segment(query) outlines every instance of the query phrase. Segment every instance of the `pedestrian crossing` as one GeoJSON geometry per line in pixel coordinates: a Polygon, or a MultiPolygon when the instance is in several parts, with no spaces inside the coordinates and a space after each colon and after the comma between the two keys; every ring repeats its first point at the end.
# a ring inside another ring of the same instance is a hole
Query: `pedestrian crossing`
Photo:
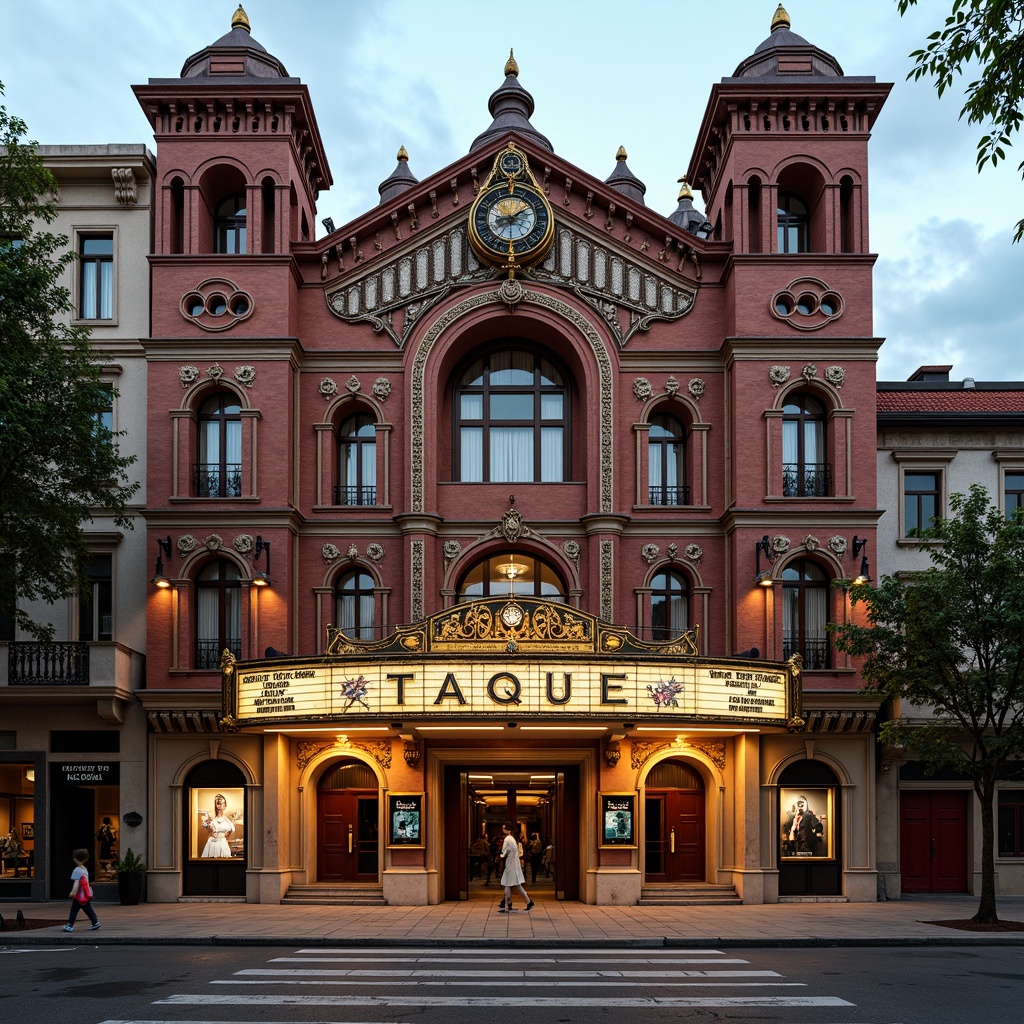
{"type": "Polygon", "coordinates": [[[194,1006],[203,1024],[212,1019],[240,1024],[287,1024],[267,1020],[276,1007],[286,1018],[300,1010],[306,1023],[316,1014],[316,1024],[365,1024],[359,1018],[365,1012],[377,1024],[376,1014],[392,1009],[404,1016],[411,1007],[427,1012],[427,1019],[441,1020],[445,1008],[507,1008],[513,1004],[517,1011],[628,1008],[638,1013],[684,1008],[852,1008],[856,1005],[835,995],[811,995],[806,983],[713,948],[678,950],[652,949],[433,948],[407,949],[302,948],[210,981],[201,991],[171,993],[151,1004],[174,1014],[166,1020],[106,1020],[102,1024],[185,1024],[192,1024],[176,1015],[194,1006]],[[344,1021],[325,1018],[332,1010],[344,1012],[344,1021]]]}

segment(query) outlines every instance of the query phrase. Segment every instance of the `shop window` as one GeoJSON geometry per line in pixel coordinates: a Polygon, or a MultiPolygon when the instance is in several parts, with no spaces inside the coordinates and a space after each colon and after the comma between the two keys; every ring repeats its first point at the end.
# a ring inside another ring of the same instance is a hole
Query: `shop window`
{"type": "Polygon", "coordinates": [[[660,415],[652,418],[648,436],[648,500],[651,505],[666,506],[681,506],[689,504],[689,489],[685,482],[685,431],[683,426],[674,416],[660,415]]]}
{"type": "Polygon", "coordinates": [[[199,441],[198,460],[194,468],[195,496],[200,497],[237,497],[241,496],[242,427],[240,403],[232,396],[221,392],[202,404],[199,417],[199,441]]]}
{"type": "Polygon", "coordinates": [[[341,425],[338,438],[339,469],[334,504],[371,506],[377,504],[376,469],[376,459],[377,453],[375,424],[373,418],[367,415],[356,415],[348,418],[341,425]]]}
{"type": "Polygon", "coordinates": [[[799,560],[786,566],[782,574],[783,629],[783,658],[787,659],[797,652],[803,656],[805,670],[820,670],[831,668],[830,650],[827,635],[829,580],[821,567],[808,560],[799,560]]]}
{"type": "Polygon", "coordinates": [[[777,213],[778,237],[778,253],[804,253],[810,251],[810,218],[807,206],[799,196],[790,192],[780,192],[778,196],[777,213]]]}
{"type": "Polygon", "coordinates": [[[457,478],[463,482],[560,482],[569,478],[569,392],[563,374],[552,362],[528,350],[508,349],[490,353],[474,361],[459,377],[455,390],[455,449],[457,478]]]}
{"type": "Polygon", "coordinates": [[[650,603],[650,638],[655,641],[665,641],[677,637],[689,627],[689,595],[687,583],[679,574],[672,572],[658,573],[651,582],[650,603]]]}
{"type": "Polygon", "coordinates": [[[78,640],[86,642],[97,641],[109,641],[113,639],[112,613],[113,609],[112,594],[112,556],[108,554],[97,554],[92,556],[86,571],[86,576],[79,593],[78,624],[78,640]]]}
{"type": "Polygon", "coordinates": [[[215,237],[215,252],[226,254],[244,254],[246,250],[247,213],[245,193],[236,193],[226,197],[217,204],[214,221],[215,237]]]}
{"type": "Polygon", "coordinates": [[[1012,519],[1017,509],[1024,508],[1024,471],[1009,471],[1004,474],[1003,491],[1003,502],[1006,518],[1012,519]]]}
{"type": "Polygon", "coordinates": [[[783,495],[787,497],[822,497],[830,494],[831,468],[826,461],[826,419],[824,407],[815,398],[798,392],[788,398],[783,409],[782,435],[783,475],[783,495]]]}
{"type": "Polygon", "coordinates": [[[904,536],[910,537],[930,528],[935,518],[940,515],[940,474],[936,472],[905,472],[903,481],[904,536]]]}
{"type": "Polygon", "coordinates": [[[998,856],[1003,857],[1024,857],[1024,788],[1015,790],[1000,790],[998,796],[998,856]]]}
{"type": "Polygon", "coordinates": [[[195,668],[202,670],[219,669],[222,650],[229,650],[237,658],[241,657],[241,586],[239,568],[225,560],[218,560],[201,569],[196,582],[196,647],[195,668]]]}
{"type": "Polygon", "coordinates": [[[357,571],[343,575],[336,589],[336,623],[341,632],[354,639],[371,639],[375,636],[376,596],[373,578],[365,572],[357,571]]]}
{"type": "Polygon", "coordinates": [[[109,320],[113,318],[114,274],[114,243],[112,234],[83,236],[80,240],[79,257],[80,271],[79,318],[85,320],[109,320]]]}
{"type": "Polygon", "coordinates": [[[514,595],[521,598],[536,598],[563,603],[566,598],[566,587],[554,569],[539,559],[518,553],[488,558],[476,564],[463,577],[458,589],[458,601],[480,600],[484,598],[514,595]],[[514,574],[510,581],[510,571],[514,574]]]}

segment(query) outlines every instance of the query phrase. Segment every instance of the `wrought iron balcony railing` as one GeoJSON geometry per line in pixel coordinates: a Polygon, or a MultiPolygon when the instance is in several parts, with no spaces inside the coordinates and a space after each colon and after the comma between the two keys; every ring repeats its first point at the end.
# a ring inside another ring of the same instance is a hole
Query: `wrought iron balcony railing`
{"type": "Polygon", "coordinates": [[[686,506],[690,504],[690,490],[689,485],[649,485],[649,504],[659,506],[686,506]]]}
{"type": "Polygon", "coordinates": [[[222,640],[196,640],[196,653],[195,668],[203,670],[220,669],[221,656],[224,649],[228,649],[237,658],[241,658],[241,638],[229,638],[222,640]]]}
{"type": "Polygon", "coordinates": [[[90,681],[89,645],[85,642],[57,642],[11,641],[8,645],[8,685],[37,685],[88,686],[90,681]]]}
{"type": "Polygon", "coordinates": [[[783,657],[787,660],[795,653],[800,653],[805,661],[803,667],[805,671],[824,670],[831,668],[831,653],[828,639],[812,639],[784,638],[783,645],[783,657]]]}
{"type": "Polygon", "coordinates": [[[241,487],[241,464],[193,464],[193,484],[195,496],[203,498],[220,497],[240,497],[242,492],[241,487]]]}
{"type": "Polygon", "coordinates": [[[365,485],[334,485],[334,504],[341,506],[371,506],[376,505],[376,485],[363,484],[365,485]]]}
{"type": "Polygon", "coordinates": [[[814,463],[794,464],[783,464],[783,497],[824,497],[829,495],[831,487],[831,466],[826,463],[814,463]]]}

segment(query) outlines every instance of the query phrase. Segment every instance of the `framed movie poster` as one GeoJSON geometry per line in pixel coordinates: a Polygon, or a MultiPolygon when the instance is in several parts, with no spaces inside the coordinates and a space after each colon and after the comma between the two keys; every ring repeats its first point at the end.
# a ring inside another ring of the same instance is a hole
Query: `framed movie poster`
{"type": "Polygon", "coordinates": [[[829,787],[780,788],[780,856],[782,860],[829,859],[834,858],[834,838],[833,815],[834,787],[829,787]]]}
{"type": "Polygon", "coordinates": [[[244,813],[244,791],[241,787],[218,788],[198,787],[190,791],[190,826],[189,849],[191,859],[245,859],[244,813]]]}
{"type": "Polygon", "coordinates": [[[423,848],[425,844],[423,828],[424,822],[424,795],[421,791],[413,793],[389,793],[387,799],[387,847],[423,848]]]}
{"type": "Polygon", "coordinates": [[[633,848],[637,847],[636,823],[636,792],[627,793],[599,793],[599,820],[601,832],[599,846],[604,847],[633,848]]]}

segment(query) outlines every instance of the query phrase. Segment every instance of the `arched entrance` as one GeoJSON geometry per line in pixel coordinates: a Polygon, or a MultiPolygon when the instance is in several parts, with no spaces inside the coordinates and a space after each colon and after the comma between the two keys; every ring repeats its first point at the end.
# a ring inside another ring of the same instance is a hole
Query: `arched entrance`
{"type": "Polygon", "coordinates": [[[703,779],[693,766],[682,760],[669,759],[655,765],[647,776],[645,802],[644,857],[644,877],[646,882],[696,882],[705,880],[705,791],[703,779]]]}
{"type": "Polygon", "coordinates": [[[317,881],[328,883],[379,883],[380,850],[379,821],[380,798],[376,776],[369,766],[355,759],[344,759],[327,768],[319,781],[317,791],[317,881]]]}

